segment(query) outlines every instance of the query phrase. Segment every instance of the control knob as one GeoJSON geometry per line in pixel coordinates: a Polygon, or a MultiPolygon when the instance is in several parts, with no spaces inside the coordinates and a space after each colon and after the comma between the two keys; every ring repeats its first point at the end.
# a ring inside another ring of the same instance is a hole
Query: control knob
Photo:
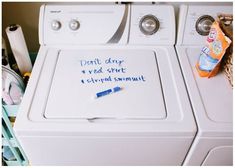
{"type": "Polygon", "coordinates": [[[159,21],[155,16],[151,15],[146,15],[142,17],[139,23],[139,27],[142,33],[146,35],[152,35],[158,31],[159,27],[160,26],[159,21]]]}
{"type": "Polygon", "coordinates": [[[74,19],[70,21],[69,24],[69,28],[74,31],[79,29],[80,25],[79,21],[78,21],[74,19]]]}
{"type": "Polygon", "coordinates": [[[61,27],[61,22],[57,20],[53,20],[51,23],[51,28],[56,31],[60,29],[61,27]]]}
{"type": "Polygon", "coordinates": [[[204,15],[200,17],[197,21],[195,27],[196,27],[196,31],[201,35],[206,36],[208,35],[212,24],[214,22],[214,18],[209,15],[204,15]]]}

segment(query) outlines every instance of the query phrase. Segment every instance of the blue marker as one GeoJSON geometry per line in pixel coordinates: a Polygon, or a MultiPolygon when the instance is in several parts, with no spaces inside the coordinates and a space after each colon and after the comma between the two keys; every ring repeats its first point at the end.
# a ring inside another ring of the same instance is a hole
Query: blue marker
{"type": "Polygon", "coordinates": [[[114,89],[110,89],[100,92],[96,93],[95,99],[96,98],[97,98],[108,95],[112,93],[113,93],[117,92],[121,90],[121,87],[117,86],[117,87],[112,88],[114,89]]]}

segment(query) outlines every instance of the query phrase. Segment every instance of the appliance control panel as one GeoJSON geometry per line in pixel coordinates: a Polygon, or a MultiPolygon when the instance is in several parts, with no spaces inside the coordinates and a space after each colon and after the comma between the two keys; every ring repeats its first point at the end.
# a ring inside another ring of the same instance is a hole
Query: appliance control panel
{"type": "Polygon", "coordinates": [[[132,44],[147,44],[168,45],[174,45],[175,41],[175,20],[174,9],[172,6],[166,5],[132,5],[131,10],[131,21],[130,36],[129,43],[132,44]]]}
{"type": "Polygon", "coordinates": [[[75,4],[71,5],[59,4],[60,5],[53,4],[45,5],[41,7],[40,12],[39,30],[40,44],[52,45],[63,44],[73,45],[80,44],[98,44],[115,43],[126,44],[128,37],[129,17],[130,8],[128,5],[120,4],[117,5],[113,4],[101,4],[103,3],[95,5],[75,4]],[[121,24],[123,26],[119,28],[121,24]],[[117,32],[118,30],[119,34],[117,32]]]}
{"type": "Polygon", "coordinates": [[[210,28],[212,24],[216,18],[219,13],[233,14],[233,7],[231,6],[198,6],[194,5],[196,6],[185,6],[182,8],[185,16],[181,17],[185,19],[179,24],[183,24],[178,28],[185,31],[181,31],[183,39],[182,43],[186,45],[203,45],[205,42],[207,35],[209,34],[210,28]]]}
{"type": "Polygon", "coordinates": [[[168,5],[144,4],[119,4],[109,3],[105,4],[99,3],[101,4],[78,4],[68,5],[62,4],[58,5],[55,4],[43,5],[40,10],[39,34],[40,40],[40,44],[52,45],[63,44],[73,45],[82,44],[127,44],[166,45],[173,45],[175,42],[175,19],[173,7],[168,5]]]}

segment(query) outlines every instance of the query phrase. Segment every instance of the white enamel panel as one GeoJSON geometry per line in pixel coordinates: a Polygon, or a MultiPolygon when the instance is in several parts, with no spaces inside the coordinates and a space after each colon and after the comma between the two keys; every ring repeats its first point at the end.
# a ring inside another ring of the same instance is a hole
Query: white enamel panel
{"type": "Polygon", "coordinates": [[[162,89],[158,71],[157,58],[154,51],[140,50],[94,50],[90,51],[88,50],[66,51],[61,50],[57,58],[57,61],[49,95],[45,112],[45,117],[50,118],[119,118],[123,119],[128,118],[143,118],[162,119],[166,117],[166,113],[165,109],[162,89]],[[95,94],[117,86],[122,87],[121,91],[97,98],[95,98],[95,94]]]}
{"type": "Polygon", "coordinates": [[[205,111],[209,119],[215,122],[227,122],[231,123],[233,119],[233,112],[232,114],[233,108],[233,91],[226,77],[223,73],[219,73],[217,76],[207,79],[209,78],[204,78],[200,77],[195,67],[196,63],[198,60],[199,55],[200,51],[200,48],[192,48],[190,49],[186,49],[186,54],[193,72],[194,78],[203,103],[204,105],[205,111]]]}
{"type": "Polygon", "coordinates": [[[159,6],[157,5],[132,5],[131,8],[131,18],[130,36],[129,43],[132,44],[140,44],[147,45],[145,44],[165,45],[171,45],[175,44],[175,22],[174,9],[172,6],[164,5],[159,6]],[[141,31],[139,26],[141,18],[145,16],[150,14],[156,17],[159,21],[160,25],[159,29],[155,34],[151,35],[144,35],[141,31]]]}
{"type": "Polygon", "coordinates": [[[196,30],[196,23],[199,18],[204,15],[209,15],[216,19],[217,15],[221,13],[230,14],[234,13],[233,12],[233,6],[210,6],[204,5],[206,6],[197,5],[193,5],[191,6],[183,6],[179,9],[182,10],[184,13],[185,14],[178,19],[180,20],[179,24],[178,37],[181,39],[177,39],[178,42],[176,43],[181,44],[181,41],[183,45],[204,45],[206,41],[206,37],[208,36],[203,36],[199,34],[198,33],[196,30]]]}
{"type": "MultiPolygon", "coordinates": [[[[43,43],[47,45],[56,44],[68,44],[72,45],[81,44],[106,44],[114,35],[118,29],[123,19],[125,10],[125,5],[110,5],[105,5],[46,5],[43,9],[43,17],[40,18],[42,22],[40,26],[41,36],[43,36],[43,43]],[[77,30],[71,30],[69,25],[72,20],[76,20],[80,25],[77,30]],[[60,29],[56,30],[53,30],[51,25],[53,21],[58,21],[61,25],[60,29]]],[[[127,5],[127,16],[125,22],[126,23],[123,27],[123,33],[121,38],[119,42],[125,44],[127,41],[127,33],[129,25],[129,8],[127,5]]]]}

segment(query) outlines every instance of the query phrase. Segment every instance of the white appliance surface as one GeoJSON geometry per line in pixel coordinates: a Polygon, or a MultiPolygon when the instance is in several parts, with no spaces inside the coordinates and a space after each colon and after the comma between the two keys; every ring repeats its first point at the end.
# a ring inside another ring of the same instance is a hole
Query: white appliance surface
{"type": "Polygon", "coordinates": [[[191,71],[193,75],[200,96],[204,106],[207,117],[213,122],[222,123],[232,123],[233,119],[232,115],[233,107],[233,92],[229,83],[226,77],[223,73],[220,73],[216,76],[209,79],[207,78],[201,78],[198,73],[195,67],[196,64],[198,60],[198,53],[200,53],[201,49],[201,47],[196,47],[194,48],[185,48],[185,55],[184,59],[188,59],[188,61],[191,67],[191,71]]]}
{"type": "Polygon", "coordinates": [[[158,6],[159,5],[152,5],[146,6],[143,9],[143,5],[133,5],[131,9],[132,13],[131,14],[131,23],[132,27],[130,33],[130,38],[129,43],[132,44],[152,44],[153,42],[158,45],[174,45],[175,43],[175,29],[172,29],[172,27],[175,27],[175,18],[174,13],[170,12],[174,10],[172,6],[166,6],[162,5],[158,6]],[[160,26],[158,31],[154,34],[150,36],[147,36],[142,33],[139,28],[139,22],[144,15],[149,14],[156,16],[160,22],[160,26]],[[168,9],[171,8],[171,10],[168,9]]]}
{"type": "MultiPolygon", "coordinates": [[[[103,53],[113,51],[112,54],[127,52],[129,57],[132,53],[146,57],[151,56],[146,61],[153,60],[146,69],[141,72],[146,75],[145,82],[140,81],[135,84],[130,84],[121,81],[123,89],[119,92],[115,93],[96,99],[92,97],[98,90],[103,90],[103,86],[99,85],[100,89],[94,89],[94,92],[90,90],[91,86],[88,85],[88,90],[83,89],[84,94],[88,96],[88,101],[93,102],[97,107],[91,107],[85,114],[80,106],[86,105],[86,101],[73,105],[69,104],[74,101],[69,99],[79,90],[74,91],[73,87],[61,87],[69,92],[55,90],[59,85],[53,82],[60,79],[60,74],[57,78],[57,73],[61,73],[63,77],[64,70],[56,60],[56,56],[65,53],[76,53],[79,51],[87,51],[87,48],[71,48],[69,51],[50,48],[41,48],[37,60],[33,74],[35,75],[30,80],[30,87],[26,91],[14,129],[32,165],[181,165],[193,140],[196,131],[196,127],[185,88],[183,82],[178,65],[174,63],[177,59],[173,47],[160,47],[153,49],[149,49],[153,47],[139,47],[140,51],[137,53],[135,47],[118,47],[114,50],[107,47],[99,47],[103,53]],[[96,101],[101,101],[108,102],[113,106],[117,105],[126,107],[126,109],[118,114],[116,110],[104,111],[99,112],[99,108],[106,110],[107,103],[96,105],[96,101]],[[156,91],[152,93],[148,93],[148,79],[154,81],[156,91]],[[148,103],[143,100],[142,105],[135,104],[134,100],[139,101],[146,93],[149,94],[148,103]],[[129,98],[124,101],[118,99],[122,94],[129,98]],[[155,71],[156,76],[147,76],[151,71],[155,71]],[[147,108],[140,111],[132,106],[147,108]],[[56,98],[52,98],[57,91],[63,94],[58,94],[56,98]],[[134,93],[129,87],[137,87],[134,93]],[[151,105],[151,100],[160,106],[151,105]],[[61,153],[72,153],[72,155],[61,155],[61,153]],[[65,103],[59,104],[63,97],[65,103]],[[68,111],[72,108],[67,106],[73,106],[73,112],[68,111]],[[129,100],[135,92],[134,99],[129,100]],[[145,89],[141,93],[141,86],[145,89]],[[139,88],[140,93],[136,93],[139,88]],[[138,111],[133,113],[133,109],[138,111]],[[98,152],[102,150],[102,155],[98,152]],[[158,65],[155,63],[158,59],[158,65]],[[147,84],[142,86],[143,82],[147,84]],[[41,149],[46,146],[45,150],[41,149]]],[[[73,78],[60,81],[66,85],[75,84],[78,78],[73,78]]],[[[133,63],[126,68],[136,70],[135,65],[139,63],[133,63]]],[[[79,68],[70,66],[68,70],[79,68]]],[[[76,84],[82,86],[79,80],[76,84]]],[[[110,87],[111,84],[104,84],[110,87]]],[[[129,58],[124,61],[128,62],[129,58]]]]}
{"type": "MultiPolygon", "coordinates": [[[[68,44],[72,45],[79,44],[104,44],[109,41],[116,31],[122,21],[126,22],[127,26],[129,25],[128,17],[125,17],[124,13],[129,11],[129,6],[121,5],[114,5],[106,4],[102,5],[98,4],[94,5],[85,5],[81,4],[78,8],[78,5],[49,5],[42,6],[41,14],[44,18],[41,31],[41,36],[40,42],[47,45],[64,44],[68,44]],[[79,20],[79,31],[74,31],[69,28],[69,23],[73,20],[79,20]],[[61,27],[58,31],[54,31],[51,27],[51,23],[53,20],[60,21],[61,27]]],[[[124,30],[121,42],[123,43],[127,43],[127,29],[124,30]]]]}
{"type": "Polygon", "coordinates": [[[210,151],[207,155],[202,165],[204,166],[217,165],[223,165],[228,166],[232,164],[230,164],[232,161],[233,151],[233,147],[231,146],[218,146],[220,147],[216,147],[211,150],[210,151]]]}
{"type": "Polygon", "coordinates": [[[95,8],[88,5],[75,5],[71,6],[63,5],[45,5],[41,7],[40,14],[39,34],[41,46],[15,123],[14,130],[29,160],[31,165],[182,165],[195,136],[197,129],[190,103],[180,69],[175,49],[173,45],[175,37],[175,18],[172,6],[164,5],[158,5],[108,4],[112,7],[99,5],[95,8]],[[92,38],[84,35],[96,30],[94,30],[95,24],[83,20],[86,16],[97,25],[99,31],[102,26],[108,26],[101,36],[96,34],[92,38]],[[121,87],[120,91],[96,99],[95,94],[117,86],[121,87]],[[142,35],[137,37],[140,31],[136,31],[142,25],[146,26],[146,30],[151,30],[160,23],[160,26],[149,35],[142,35]],[[102,24],[107,17],[109,23],[113,20],[121,25],[102,24]],[[146,24],[136,24],[136,20],[144,20],[146,24]],[[67,29],[68,23],[72,28],[77,30],[67,29]],[[76,27],[78,23],[74,19],[80,22],[80,28],[76,27]],[[163,11],[166,13],[165,18],[161,16],[163,11]],[[152,36],[163,37],[156,40],[152,36]],[[153,20],[160,17],[159,22],[153,20]],[[75,12],[78,18],[73,17],[75,12]],[[106,17],[97,17],[104,14],[106,17]],[[88,28],[82,30],[82,26],[88,28]],[[79,34],[80,30],[85,32],[79,34]]]}
{"type": "Polygon", "coordinates": [[[227,6],[190,6],[182,5],[180,9],[177,45],[176,46],[177,52],[187,88],[198,127],[198,132],[194,141],[184,162],[184,165],[233,165],[233,154],[232,156],[233,141],[233,91],[225,75],[221,72],[214,77],[208,79],[200,77],[195,67],[199,57],[202,48],[206,41],[206,36],[199,35],[195,28],[195,24],[199,18],[204,15],[209,15],[215,18],[216,14],[224,12],[229,14],[232,13],[232,4],[228,4],[227,6]]]}
{"type": "MultiPolygon", "coordinates": [[[[121,119],[130,118],[143,118],[162,119],[166,118],[166,110],[164,104],[163,93],[160,81],[156,57],[154,51],[148,50],[136,50],[132,51],[124,50],[91,50],[80,50],[70,51],[66,50],[60,52],[56,59],[57,60],[56,69],[53,78],[45,112],[45,117],[48,118],[123,118],[121,119]],[[119,92],[95,99],[95,93],[119,86],[123,89],[119,92]],[[64,104],[71,104],[68,106],[64,106],[64,104]],[[79,103],[79,109],[76,108],[79,103]],[[154,99],[147,99],[150,97],[154,99]]],[[[54,60],[53,56],[47,58],[54,60]]]]}
{"type": "Polygon", "coordinates": [[[204,44],[206,40],[206,36],[199,35],[196,30],[196,26],[195,26],[197,21],[201,16],[208,15],[216,19],[217,15],[221,13],[225,13],[229,14],[233,13],[233,11],[231,5],[227,5],[211,6],[210,7],[207,5],[204,6],[200,5],[188,5],[186,8],[186,6],[182,8],[181,6],[180,11],[181,9],[179,16],[179,22],[184,22],[184,24],[180,24],[179,23],[179,27],[177,37],[177,44],[188,45],[202,45],[204,44]]]}

